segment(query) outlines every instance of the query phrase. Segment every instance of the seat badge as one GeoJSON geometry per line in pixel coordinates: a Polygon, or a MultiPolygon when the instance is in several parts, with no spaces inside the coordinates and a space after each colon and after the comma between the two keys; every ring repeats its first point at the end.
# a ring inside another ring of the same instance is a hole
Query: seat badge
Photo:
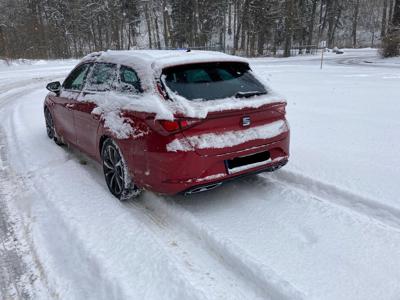
{"type": "Polygon", "coordinates": [[[248,116],[244,117],[242,119],[242,125],[243,127],[247,127],[250,126],[251,122],[251,118],[248,116]]]}

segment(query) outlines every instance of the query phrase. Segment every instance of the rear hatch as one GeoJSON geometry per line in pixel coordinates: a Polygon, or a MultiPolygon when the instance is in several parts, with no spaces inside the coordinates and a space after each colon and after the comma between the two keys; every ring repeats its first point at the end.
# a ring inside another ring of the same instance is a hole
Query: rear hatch
{"type": "Polygon", "coordinates": [[[287,130],[285,119],[285,102],[272,103],[267,102],[257,108],[250,108],[245,106],[254,98],[268,97],[268,89],[253,76],[248,64],[235,62],[221,62],[219,63],[202,63],[171,67],[163,70],[163,82],[167,87],[169,92],[185,98],[190,102],[201,102],[202,106],[212,105],[214,101],[222,99],[228,104],[222,111],[208,113],[206,118],[192,121],[193,125],[181,132],[186,138],[185,142],[190,144],[199,155],[217,155],[229,153],[264,145],[280,138],[280,134],[287,130]],[[229,105],[230,101],[240,103],[240,107],[232,110],[229,105]]]}
{"type": "Polygon", "coordinates": [[[228,111],[209,114],[207,118],[201,121],[196,125],[182,132],[188,142],[195,150],[199,155],[218,155],[241,151],[247,149],[264,145],[280,139],[281,134],[287,130],[284,114],[284,110],[285,104],[270,104],[257,109],[245,109],[233,111],[228,111]]]}

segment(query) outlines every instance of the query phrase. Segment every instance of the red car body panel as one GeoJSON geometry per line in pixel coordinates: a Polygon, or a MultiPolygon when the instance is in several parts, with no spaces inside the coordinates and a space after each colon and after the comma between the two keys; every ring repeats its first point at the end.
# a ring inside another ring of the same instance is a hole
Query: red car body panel
{"type": "Polygon", "coordinates": [[[104,125],[104,121],[101,116],[91,113],[96,106],[93,102],[81,102],[76,100],[80,92],[69,92],[67,97],[61,97],[51,93],[46,98],[44,104],[52,113],[57,134],[61,136],[64,141],[76,147],[101,163],[101,145],[105,137],[111,137],[118,145],[127,164],[130,175],[137,186],[159,193],[171,195],[187,191],[195,187],[223,181],[247,174],[268,170],[272,170],[285,164],[289,156],[289,141],[290,137],[289,128],[280,134],[271,138],[250,140],[235,146],[220,148],[207,148],[173,152],[167,150],[167,145],[177,139],[182,139],[207,133],[222,134],[228,131],[246,130],[281,120],[286,123],[284,107],[285,103],[275,103],[256,108],[250,108],[238,110],[231,110],[215,113],[209,113],[207,118],[200,120],[191,127],[175,133],[169,133],[162,129],[154,114],[142,112],[128,111],[123,111],[122,115],[128,120],[131,126],[143,134],[123,139],[119,139],[108,129],[104,125]],[[264,151],[269,151],[271,160],[265,164],[240,171],[230,175],[225,161],[239,157],[243,157],[264,151]],[[244,127],[242,123],[243,117],[251,117],[251,123],[250,127],[244,127]]]}

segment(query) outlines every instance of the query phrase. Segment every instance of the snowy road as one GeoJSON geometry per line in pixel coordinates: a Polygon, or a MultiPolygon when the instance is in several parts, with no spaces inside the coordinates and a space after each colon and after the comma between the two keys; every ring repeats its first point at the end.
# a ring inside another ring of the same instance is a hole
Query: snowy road
{"type": "Polygon", "coordinates": [[[400,146],[396,138],[400,129],[398,118],[400,111],[399,96],[400,69],[396,60],[386,65],[375,58],[373,51],[360,50],[340,56],[328,55],[325,69],[319,70],[318,58],[256,59],[252,61],[254,68],[269,80],[272,87],[288,97],[288,113],[292,131],[291,160],[288,166],[274,174],[266,174],[235,181],[211,192],[190,197],[161,197],[147,191],[138,202],[120,203],[108,194],[99,166],[75,150],[58,147],[46,138],[42,113],[42,102],[46,92],[43,88],[44,82],[61,77],[72,67],[73,62],[60,62],[28,66],[0,67],[0,234],[0,298],[9,299],[316,299],[398,299],[400,292],[400,160],[400,146]],[[359,62],[374,59],[374,63],[360,66],[359,62]]]}

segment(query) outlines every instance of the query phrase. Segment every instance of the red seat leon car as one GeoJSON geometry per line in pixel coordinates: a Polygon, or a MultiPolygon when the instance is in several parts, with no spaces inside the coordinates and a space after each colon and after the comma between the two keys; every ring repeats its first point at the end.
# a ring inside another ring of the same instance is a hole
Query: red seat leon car
{"type": "Polygon", "coordinates": [[[44,100],[44,112],[48,136],[58,144],[67,144],[77,148],[102,164],[106,183],[111,193],[122,201],[136,196],[144,189],[170,195],[179,193],[192,194],[210,190],[229,180],[251,174],[278,169],[287,163],[289,155],[289,129],[285,116],[286,102],[266,86],[251,69],[246,59],[215,52],[197,51],[170,51],[152,50],[148,51],[110,51],[94,53],[87,56],[75,67],[62,84],[58,82],[48,83],[47,88],[50,92],[44,100]]]}

